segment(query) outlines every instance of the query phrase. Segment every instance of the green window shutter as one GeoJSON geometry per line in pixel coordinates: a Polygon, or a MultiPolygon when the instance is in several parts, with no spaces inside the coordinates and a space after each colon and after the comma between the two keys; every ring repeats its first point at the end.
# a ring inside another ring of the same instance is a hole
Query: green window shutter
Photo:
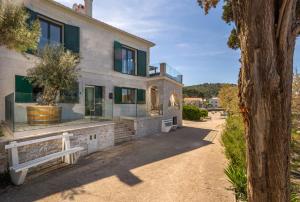
{"type": "Polygon", "coordinates": [[[64,45],[66,49],[70,50],[75,53],[79,53],[80,51],[80,28],[75,26],[64,24],[64,45]]]}
{"type": "Polygon", "coordinates": [[[114,90],[114,98],[115,104],[121,104],[122,102],[122,88],[120,87],[115,87],[114,90]]]}
{"type": "Polygon", "coordinates": [[[147,53],[144,51],[138,50],[137,55],[138,56],[137,59],[137,75],[140,76],[146,76],[147,74],[146,75],[147,67],[147,53]]]}
{"type": "Polygon", "coordinates": [[[114,41],[114,70],[118,72],[122,72],[122,44],[116,41],[114,41]]]}
{"type": "Polygon", "coordinates": [[[143,89],[137,89],[137,103],[140,104],[145,104],[146,102],[146,91],[143,89]]]}
{"type": "Polygon", "coordinates": [[[27,77],[16,75],[15,76],[15,102],[20,103],[28,103],[33,102],[32,93],[32,86],[26,78],[27,77]]]}
{"type": "Polygon", "coordinates": [[[102,102],[103,94],[102,87],[100,86],[95,86],[95,115],[98,116],[102,116],[102,102]]]}

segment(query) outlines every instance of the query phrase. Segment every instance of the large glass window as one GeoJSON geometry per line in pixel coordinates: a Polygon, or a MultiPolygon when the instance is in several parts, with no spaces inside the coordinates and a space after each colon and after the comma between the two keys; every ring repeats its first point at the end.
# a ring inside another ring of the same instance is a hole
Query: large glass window
{"type": "Polygon", "coordinates": [[[135,89],[123,88],[122,89],[122,103],[125,104],[134,104],[135,102],[135,95],[136,91],[135,89]]]}
{"type": "Polygon", "coordinates": [[[122,50],[122,73],[131,74],[131,75],[135,75],[135,51],[128,48],[123,47],[122,50]]]}
{"type": "Polygon", "coordinates": [[[62,43],[62,27],[59,25],[49,21],[42,19],[38,19],[40,20],[41,30],[41,35],[40,39],[39,48],[41,49],[47,44],[52,45],[56,45],[62,43]]]}

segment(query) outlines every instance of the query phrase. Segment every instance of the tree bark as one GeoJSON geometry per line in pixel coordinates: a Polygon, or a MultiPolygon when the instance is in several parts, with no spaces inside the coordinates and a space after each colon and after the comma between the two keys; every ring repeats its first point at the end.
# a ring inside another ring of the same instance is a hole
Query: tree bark
{"type": "Polygon", "coordinates": [[[246,131],[247,153],[248,201],[263,202],[290,201],[289,174],[289,162],[290,158],[289,153],[291,125],[291,101],[293,66],[293,57],[296,37],[295,39],[292,28],[295,17],[295,8],[296,0],[243,0],[245,1],[233,0],[235,20],[239,33],[242,57],[241,60],[241,68],[239,78],[239,86],[240,106],[244,119],[246,131]]]}

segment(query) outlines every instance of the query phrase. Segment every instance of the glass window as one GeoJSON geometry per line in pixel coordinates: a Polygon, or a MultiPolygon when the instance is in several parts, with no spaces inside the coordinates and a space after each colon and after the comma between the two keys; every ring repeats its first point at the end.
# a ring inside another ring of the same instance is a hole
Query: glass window
{"type": "Polygon", "coordinates": [[[52,45],[52,43],[55,44],[60,44],[61,42],[61,27],[53,24],[50,24],[50,36],[49,40],[52,45]]]}
{"type": "Polygon", "coordinates": [[[41,49],[47,44],[52,45],[56,45],[62,43],[62,28],[61,26],[49,21],[42,19],[38,19],[40,20],[41,30],[41,35],[39,44],[39,48],[41,49]]]}
{"type": "Polygon", "coordinates": [[[122,72],[128,74],[135,75],[135,51],[124,47],[122,49],[122,72]]]}
{"type": "Polygon", "coordinates": [[[134,89],[132,89],[122,88],[122,103],[125,104],[134,104],[135,102],[135,94],[136,90],[134,89]]]}
{"type": "Polygon", "coordinates": [[[60,97],[59,102],[62,103],[78,103],[79,101],[79,83],[76,82],[72,88],[68,90],[61,90],[60,93],[60,97]]]}

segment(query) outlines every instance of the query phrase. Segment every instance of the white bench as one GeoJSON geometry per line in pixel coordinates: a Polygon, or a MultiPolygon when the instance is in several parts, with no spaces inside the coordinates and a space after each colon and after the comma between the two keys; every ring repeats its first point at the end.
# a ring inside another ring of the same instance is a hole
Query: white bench
{"type": "Polygon", "coordinates": [[[176,129],[177,127],[177,125],[173,125],[173,119],[165,119],[167,120],[162,120],[161,131],[167,133],[171,131],[172,129],[176,129]]]}
{"type": "Polygon", "coordinates": [[[16,185],[20,185],[23,184],[27,174],[29,168],[31,168],[42,164],[55,159],[62,158],[63,162],[70,164],[75,164],[78,158],[75,153],[84,149],[81,147],[70,148],[70,137],[74,135],[66,132],[61,135],[53,136],[26,141],[22,142],[18,142],[14,141],[4,147],[10,151],[11,160],[9,169],[12,182],[16,185]],[[38,158],[23,163],[19,163],[18,147],[53,140],[57,139],[62,139],[62,151],[38,158]]]}

